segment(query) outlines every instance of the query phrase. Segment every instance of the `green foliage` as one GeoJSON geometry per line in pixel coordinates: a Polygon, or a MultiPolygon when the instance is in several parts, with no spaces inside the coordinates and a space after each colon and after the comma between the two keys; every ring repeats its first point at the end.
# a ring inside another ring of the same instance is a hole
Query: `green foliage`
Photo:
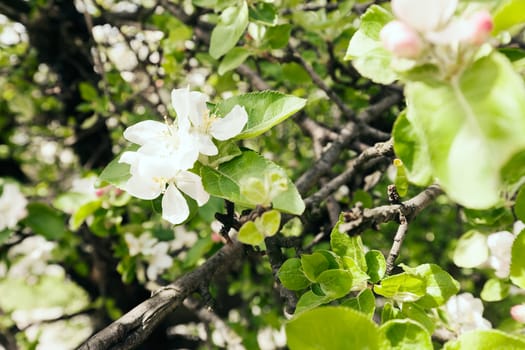
{"type": "Polygon", "coordinates": [[[241,36],[244,32],[248,24],[248,17],[249,13],[246,1],[243,1],[240,6],[232,6],[227,8],[221,13],[219,21],[215,28],[212,31],[209,51],[211,56],[216,59],[221,57],[234,47],[241,36]]]}
{"type": "Polygon", "coordinates": [[[513,243],[512,247],[510,273],[510,278],[512,282],[521,288],[525,289],[525,259],[523,259],[523,253],[525,250],[525,229],[517,236],[513,243]]]}
{"type": "MultiPolygon", "coordinates": [[[[283,172],[277,165],[265,159],[253,151],[244,150],[242,155],[220,165],[217,170],[204,166],[201,170],[201,174],[206,191],[215,196],[227,199],[239,205],[247,207],[255,207],[254,203],[248,198],[242,195],[241,190],[243,179],[254,178],[264,181],[265,174],[277,172],[282,174],[283,172]]],[[[273,208],[288,213],[299,215],[304,211],[304,204],[294,184],[288,179],[288,183],[287,190],[279,194],[272,199],[273,208]]]]}
{"type": "Polygon", "coordinates": [[[270,237],[276,234],[280,226],[281,218],[280,212],[276,210],[271,210],[264,213],[253,221],[249,221],[244,224],[239,231],[238,237],[237,237],[239,241],[247,244],[254,245],[258,245],[262,243],[265,237],[270,237]]]}
{"type": "Polygon", "coordinates": [[[382,348],[386,349],[405,350],[418,348],[416,349],[432,350],[433,348],[430,334],[419,323],[406,319],[403,320],[397,319],[395,320],[391,320],[383,324],[379,329],[382,336],[382,348]]]}
{"type": "Polygon", "coordinates": [[[282,122],[305,106],[306,100],[293,96],[285,95],[275,91],[264,91],[262,92],[256,92],[238,95],[222,101],[215,106],[215,112],[221,115],[225,115],[237,104],[245,107],[248,114],[248,123],[242,132],[235,139],[243,139],[252,138],[265,132],[277,124],[282,122]]]}
{"type": "Polygon", "coordinates": [[[484,285],[480,295],[482,299],[486,301],[491,302],[499,301],[507,297],[510,288],[510,284],[506,282],[499,279],[492,278],[487,281],[484,285]]]}
{"type": "Polygon", "coordinates": [[[479,232],[471,230],[461,236],[457,243],[453,258],[454,262],[457,266],[469,268],[478,266],[487,260],[489,252],[488,249],[486,236],[479,232]]]}
{"type": "Polygon", "coordinates": [[[285,261],[279,269],[277,274],[283,286],[288,289],[293,290],[302,290],[310,285],[309,281],[304,274],[301,269],[302,263],[301,259],[296,258],[292,258],[285,261]]]}
{"type": "Polygon", "coordinates": [[[64,216],[58,211],[44,203],[34,202],[27,205],[28,216],[24,220],[24,224],[31,228],[32,231],[50,240],[56,240],[60,239],[65,235],[66,231],[64,220],[64,216]]]}
{"type": "Polygon", "coordinates": [[[289,346],[291,350],[328,350],[349,349],[353,348],[358,349],[379,349],[380,334],[376,325],[369,319],[365,315],[346,307],[323,307],[299,314],[286,325],[286,332],[289,346]]]}
{"type": "Polygon", "coordinates": [[[502,5],[497,9],[494,15],[494,32],[497,33],[502,31],[507,30],[517,25],[523,25],[523,22],[525,22],[525,2],[518,0],[510,0],[508,1],[504,1],[502,5]]]}
{"type": "Polygon", "coordinates": [[[379,34],[382,27],[387,23],[393,19],[391,14],[379,6],[371,5],[361,18],[361,25],[358,30],[353,36],[349,44],[345,57],[346,60],[352,60],[353,65],[359,72],[359,73],[377,83],[386,84],[390,84],[398,78],[396,73],[390,67],[392,56],[381,44],[379,38],[379,34]]]}
{"type": "Polygon", "coordinates": [[[370,289],[366,288],[357,295],[356,297],[348,299],[341,304],[344,306],[346,306],[361,312],[371,317],[373,316],[376,308],[375,302],[375,298],[373,293],[370,289]]]}
{"type": "Polygon", "coordinates": [[[418,300],[425,295],[426,287],[424,280],[422,278],[406,273],[402,273],[384,278],[379,285],[374,285],[374,291],[375,293],[399,302],[409,302],[418,300]]]}
{"type": "Polygon", "coordinates": [[[497,330],[476,330],[478,331],[467,332],[460,336],[457,340],[453,340],[445,344],[444,350],[461,350],[474,349],[485,350],[502,349],[517,350],[525,348],[525,338],[517,336],[510,335],[497,330]]]}

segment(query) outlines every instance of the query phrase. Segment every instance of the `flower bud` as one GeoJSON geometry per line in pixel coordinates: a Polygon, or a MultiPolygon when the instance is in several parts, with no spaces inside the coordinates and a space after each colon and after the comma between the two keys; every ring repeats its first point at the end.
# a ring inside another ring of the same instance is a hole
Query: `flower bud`
{"type": "Polygon", "coordinates": [[[391,21],[383,27],[380,33],[380,37],[384,47],[398,57],[403,58],[417,58],[420,54],[423,48],[423,44],[417,32],[401,21],[391,21]]]}
{"type": "Polygon", "coordinates": [[[465,38],[465,41],[475,45],[481,45],[488,39],[493,28],[493,19],[488,11],[481,11],[472,15],[468,20],[468,33],[465,38]]]}
{"type": "Polygon", "coordinates": [[[525,323],[525,304],[518,304],[520,305],[516,305],[511,308],[510,313],[513,319],[521,323],[525,323]]]}

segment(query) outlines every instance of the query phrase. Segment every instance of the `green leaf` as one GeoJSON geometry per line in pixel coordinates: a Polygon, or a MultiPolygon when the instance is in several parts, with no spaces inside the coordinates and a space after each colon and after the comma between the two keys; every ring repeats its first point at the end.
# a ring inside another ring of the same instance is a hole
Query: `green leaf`
{"type": "Polygon", "coordinates": [[[307,287],[311,283],[305,276],[301,268],[301,260],[297,258],[292,258],[285,261],[278,270],[277,275],[281,282],[284,287],[290,290],[301,290],[307,287]]]}
{"type": "Polygon", "coordinates": [[[410,302],[418,300],[425,295],[426,287],[424,280],[416,276],[406,273],[399,274],[387,277],[382,280],[380,285],[374,285],[374,291],[375,293],[392,299],[399,302],[410,302]]]}
{"type": "Polygon", "coordinates": [[[508,294],[510,289],[510,285],[504,281],[499,279],[493,278],[487,281],[484,285],[480,295],[484,301],[493,302],[499,301],[504,299],[508,294]]]}
{"type": "Polygon", "coordinates": [[[322,295],[318,295],[311,291],[307,291],[300,297],[297,303],[295,313],[296,315],[311,309],[315,308],[328,302],[331,300],[329,297],[322,295]]]}
{"type": "Polygon", "coordinates": [[[90,83],[84,82],[80,82],[78,88],[79,86],[79,91],[81,96],[83,100],[89,101],[93,101],[98,99],[98,92],[95,87],[93,87],[90,83]]]}
{"type": "Polygon", "coordinates": [[[522,186],[518,193],[516,197],[514,208],[514,212],[517,218],[522,221],[525,222],[525,186],[522,186]]]}
{"type": "Polygon", "coordinates": [[[381,323],[385,323],[390,320],[395,319],[402,317],[401,312],[399,309],[394,306],[393,306],[392,302],[386,302],[381,313],[381,323]]]}
{"type": "Polygon", "coordinates": [[[513,243],[511,257],[510,278],[513,283],[523,289],[525,289],[525,260],[523,257],[523,252],[525,252],[525,230],[523,230],[516,238],[513,243]]]}
{"type": "Polygon", "coordinates": [[[356,297],[347,300],[341,305],[354,309],[363,313],[369,316],[369,317],[373,317],[375,310],[375,298],[373,293],[370,289],[366,288],[356,297]]]}
{"type": "Polygon", "coordinates": [[[225,74],[227,72],[237,68],[249,57],[254,54],[249,50],[242,47],[235,47],[229,51],[224,57],[219,65],[218,70],[218,74],[221,75],[225,74]]]}
{"type": "Polygon", "coordinates": [[[355,261],[355,260],[347,256],[342,257],[343,266],[345,270],[349,271],[352,275],[353,279],[353,283],[352,290],[354,291],[363,289],[367,287],[367,282],[370,278],[359,266],[355,261]]]}
{"type": "Polygon", "coordinates": [[[208,253],[213,246],[214,242],[209,234],[207,237],[201,238],[194,244],[192,246],[188,251],[186,257],[185,256],[183,267],[188,268],[194,266],[198,263],[200,259],[204,257],[206,253],[208,253]]]}
{"type": "Polygon", "coordinates": [[[501,200],[500,195],[503,185],[500,175],[501,168],[516,154],[525,149],[525,86],[523,80],[514,70],[512,65],[504,55],[494,52],[477,61],[458,78],[452,78],[450,82],[430,81],[411,82],[406,85],[405,92],[407,103],[407,117],[425,141],[434,177],[438,179],[440,184],[453,200],[469,208],[484,209],[497,205],[501,200]]]}
{"type": "Polygon", "coordinates": [[[255,222],[259,229],[266,237],[270,237],[274,235],[278,232],[280,225],[281,219],[281,215],[279,211],[275,210],[271,210],[262,214],[261,218],[257,218],[255,222]]]}
{"type": "Polygon", "coordinates": [[[394,147],[395,154],[401,159],[408,179],[413,183],[422,186],[426,185],[430,182],[432,173],[431,165],[429,161],[426,143],[422,141],[423,135],[418,134],[418,129],[414,128],[406,116],[406,111],[402,111],[397,118],[394,124],[392,135],[393,135],[394,147]]]}
{"type": "Polygon", "coordinates": [[[312,254],[303,254],[301,257],[302,268],[305,275],[309,280],[313,282],[318,282],[317,278],[323,271],[327,270],[329,266],[329,262],[322,253],[315,252],[312,254]]]}
{"type": "Polygon", "coordinates": [[[122,154],[126,151],[136,151],[138,148],[138,146],[131,146],[112,160],[104,169],[98,178],[102,181],[105,181],[121,189],[122,189],[125,184],[131,176],[130,171],[130,165],[125,163],[119,163],[120,158],[122,154]]]}
{"type": "Polygon", "coordinates": [[[62,213],[44,203],[34,202],[27,205],[28,216],[23,220],[24,224],[31,228],[33,232],[42,236],[49,240],[57,240],[63,237],[66,232],[65,222],[62,213]]]}
{"type": "Polygon", "coordinates": [[[351,39],[345,56],[345,60],[352,60],[354,66],[359,73],[377,83],[384,84],[390,84],[398,78],[396,73],[389,67],[393,56],[385,49],[384,49],[379,37],[382,27],[392,20],[393,16],[384,9],[372,4],[361,18],[361,24],[359,30],[355,33],[351,39]]]}
{"type": "Polygon", "coordinates": [[[237,238],[240,242],[247,244],[253,245],[257,245],[261,244],[264,240],[264,234],[259,231],[257,227],[253,221],[248,221],[243,225],[239,231],[237,238]]]}
{"type": "Polygon", "coordinates": [[[525,338],[523,337],[511,335],[498,330],[476,330],[462,334],[457,340],[453,340],[446,343],[443,349],[446,350],[469,350],[473,349],[480,350],[516,350],[525,349],[525,338]]]}
{"type": "Polygon", "coordinates": [[[511,0],[506,2],[498,8],[494,15],[494,33],[499,33],[500,31],[507,30],[514,26],[519,24],[523,25],[525,22],[525,2],[522,0],[511,0]]]}
{"type": "Polygon", "coordinates": [[[456,265],[460,267],[470,268],[479,266],[487,260],[489,252],[487,242],[487,237],[484,235],[474,230],[470,230],[461,236],[454,251],[453,260],[456,265]]]}
{"type": "Polygon", "coordinates": [[[435,327],[435,321],[434,317],[431,318],[425,311],[422,307],[418,305],[418,301],[414,303],[403,303],[401,306],[401,313],[408,318],[413,320],[417,322],[423,326],[427,330],[429,334],[433,334],[435,327]]]}
{"type": "Polygon", "coordinates": [[[352,277],[351,273],[345,270],[339,269],[331,269],[323,271],[318,277],[317,280],[320,285],[320,287],[324,294],[332,299],[337,299],[342,297],[348,294],[352,286],[352,277]]]}
{"type": "MultiPolygon", "coordinates": [[[[253,177],[263,180],[265,173],[272,172],[279,172],[284,174],[283,170],[275,164],[267,160],[253,151],[243,151],[242,155],[220,165],[218,170],[203,166],[201,170],[201,175],[204,187],[208,193],[214,196],[226,199],[238,205],[253,208],[255,207],[253,203],[242,195],[240,190],[242,179],[253,177]]],[[[282,212],[299,215],[304,211],[305,206],[294,184],[287,178],[288,185],[286,191],[278,194],[272,201],[273,208],[282,212]]]]}
{"type": "Polygon", "coordinates": [[[339,231],[339,225],[345,221],[341,216],[341,218],[333,229],[331,233],[330,240],[331,247],[334,252],[338,255],[342,257],[346,256],[351,258],[357,263],[359,268],[363,271],[367,271],[367,265],[362,240],[360,236],[354,236],[350,237],[344,232],[339,231]]]}
{"type": "Polygon", "coordinates": [[[396,320],[391,320],[382,325],[379,329],[382,336],[382,348],[392,350],[410,350],[414,349],[429,350],[433,349],[432,343],[430,335],[425,328],[424,328],[418,323],[408,319],[394,319],[396,320]]]}
{"type": "Polygon", "coordinates": [[[244,106],[248,115],[248,121],[246,126],[242,132],[234,138],[237,139],[243,139],[252,138],[261,134],[278,124],[282,122],[305,106],[307,100],[290,95],[286,95],[275,91],[264,91],[238,95],[222,101],[217,104],[215,112],[220,115],[225,115],[236,105],[244,106]]]}
{"type": "Polygon", "coordinates": [[[263,44],[269,46],[273,49],[279,49],[284,47],[288,44],[291,31],[292,27],[289,23],[267,28],[263,40],[263,44]]]}
{"type": "Polygon", "coordinates": [[[376,283],[380,281],[383,277],[386,271],[386,261],[384,256],[381,251],[375,250],[371,250],[366,253],[365,256],[367,268],[367,275],[369,276],[372,283],[376,283]]]}
{"type": "Polygon", "coordinates": [[[221,14],[219,21],[215,28],[213,30],[211,35],[209,52],[213,58],[217,59],[225,54],[234,47],[241,36],[244,32],[248,24],[248,17],[249,13],[246,1],[243,1],[241,6],[234,6],[226,8],[221,14]]]}
{"type": "Polygon", "coordinates": [[[96,201],[91,201],[84,204],[71,216],[70,223],[70,230],[76,231],[87,218],[93,214],[96,210],[100,208],[102,204],[102,200],[94,200],[96,201]]]}
{"type": "Polygon", "coordinates": [[[379,350],[379,332],[377,326],[367,316],[347,307],[336,307],[328,306],[304,312],[298,315],[286,325],[286,332],[289,349],[294,350],[329,350],[360,349],[379,350]]]}
{"type": "Polygon", "coordinates": [[[411,268],[405,265],[401,265],[406,272],[422,279],[426,286],[426,293],[422,298],[417,301],[417,304],[425,308],[433,308],[444,304],[451,296],[456,294],[459,290],[459,282],[455,280],[452,276],[435,264],[422,264],[415,268],[411,268]]]}
{"type": "Polygon", "coordinates": [[[249,17],[253,20],[261,23],[268,26],[272,26],[276,24],[278,17],[277,9],[273,4],[266,2],[259,2],[252,4],[249,8],[249,17]]]}

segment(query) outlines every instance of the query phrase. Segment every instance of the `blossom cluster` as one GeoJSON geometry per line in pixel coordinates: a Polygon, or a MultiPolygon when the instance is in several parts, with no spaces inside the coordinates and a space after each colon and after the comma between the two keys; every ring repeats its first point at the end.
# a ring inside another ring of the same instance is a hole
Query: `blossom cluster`
{"type": "Polygon", "coordinates": [[[19,187],[12,183],[8,183],[3,186],[3,190],[0,199],[0,232],[7,228],[13,229],[19,221],[27,215],[26,207],[28,202],[24,195],[20,191],[19,187]]]}
{"type": "Polygon", "coordinates": [[[458,335],[472,330],[481,329],[488,329],[492,328],[491,323],[482,316],[484,308],[482,302],[479,298],[475,298],[471,293],[463,293],[451,297],[443,307],[448,321],[448,325],[450,329],[454,330],[458,335]]]}
{"type": "Polygon", "coordinates": [[[380,36],[385,48],[390,51],[397,57],[411,59],[420,59],[427,47],[442,48],[440,56],[446,56],[447,51],[457,51],[460,45],[476,47],[484,43],[489,37],[493,27],[493,22],[490,14],[484,10],[473,13],[467,16],[454,17],[458,2],[457,0],[391,0],[392,9],[397,19],[390,22],[382,29],[380,36]]]}
{"type": "Polygon", "coordinates": [[[168,254],[170,247],[168,242],[160,242],[149,233],[147,232],[137,237],[130,233],[126,233],[124,237],[129,251],[130,256],[135,256],[142,255],[148,263],[148,266],[146,271],[146,275],[149,280],[155,280],[160,273],[166,269],[172,266],[173,261],[172,257],[168,254]]]}
{"type": "Polygon", "coordinates": [[[179,224],[185,221],[189,215],[189,207],[183,193],[195,200],[200,207],[209,200],[209,195],[204,189],[200,176],[191,171],[200,155],[213,156],[218,154],[218,149],[212,139],[223,141],[233,138],[241,132],[248,120],[248,116],[244,107],[235,105],[227,115],[221,118],[211,114],[207,107],[208,97],[203,93],[191,91],[187,88],[173,90],[171,95],[173,107],[177,115],[176,124],[166,119],[165,123],[149,120],[140,122],[126,129],[123,135],[126,139],[140,146],[137,151],[124,152],[120,158],[119,162],[129,164],[131,177],[122,188],[133,196],[141,199],[152,200],[163,194],[162,203],[162,217],[173,224],[179,224]]]}

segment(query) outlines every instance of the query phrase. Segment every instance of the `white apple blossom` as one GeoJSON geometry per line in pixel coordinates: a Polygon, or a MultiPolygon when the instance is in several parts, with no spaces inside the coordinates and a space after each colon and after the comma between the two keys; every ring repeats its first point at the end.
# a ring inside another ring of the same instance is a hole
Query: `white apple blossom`
{"type": "MultiPolygon", "coordinates": [[[[486,10],[478,12],[469,17],[454,17],[458,2],[457,0],[392,0],[392,9],[397,19],[385,25],[381,32],[381,37],[384,47],[398,57],[415,59],[420,56],[425,42],[433,45],[453,48],[451,52],[456,52],[459,44],[464,43],[476,46],[483,44],[488,38],[493,26],[492,18],[486,10]]],[[[447,50],[438,50],[437,56],[441,56],[449,54],[447,50]]]]}
{"type": "Polygon", "coordinates": [[[449,327],[458,335],[472,330],[481,329],[488,329],[492,328],[491,323],[482,316],[484,308],[481,300],[468,293],[464,293],[453,296],[449,299],[444,307],[448,321],[449,327]]]}
{"type": "Polygon", "coordinates": [[[503,231],[499,232],[493,233],[487,237],[487,243],[490,254],[488,258],[488,265],[495,270],[495,275],[500,278],[505,278],[509,276],[511,259],[511,249],[515,236],[511,233],[507,231],[503,231]]]}
{"type": "Polygon", "coordinates": [[[161,272],[166,269],[172,266],[173,258],[168,254],[169,248],[168,242],[160,242],[154,245],[147,257],[149,264],[146,273],[148,279],[154,281],[161,272]]]}
{"type": "Polygon", "coordinates": [[[26,208],[28,201],[20,191],[18,186],[12,183],[8,183],[3,186],[3,191],[0,197],[0,231],[1,231],[7,228],[13,229],[19,221],[27,215],[26,208]]]}
{"type": "Polygon", "coordinates": [[[146,232],[146,233],[141,234],[138,238],[134,235],[130,233],[125,233],[124,238],[128,248],[130,256],[135,256],[141,254],[147,255],[151,253],[153,246],[157,243],[157,239],[153,238],[150,233],[146,232]]]}
{"type": "Polygon", "coordinates": [[[222,141],[227,140],[237,135],[241,132],[248,120],[248,116],[245,108],[236,104],[229,113],[221,119],[210,114],[206,104],[208,97],[204,94],[199,92],[191,91],[187,88],[172,90],[172,104],[177,114],[179,128],[187,131],[197,139],[197,145],[199,153],[210,156],[218,154],[218,150],[215,144],[213,143],[212,138],[222,141]]]}

